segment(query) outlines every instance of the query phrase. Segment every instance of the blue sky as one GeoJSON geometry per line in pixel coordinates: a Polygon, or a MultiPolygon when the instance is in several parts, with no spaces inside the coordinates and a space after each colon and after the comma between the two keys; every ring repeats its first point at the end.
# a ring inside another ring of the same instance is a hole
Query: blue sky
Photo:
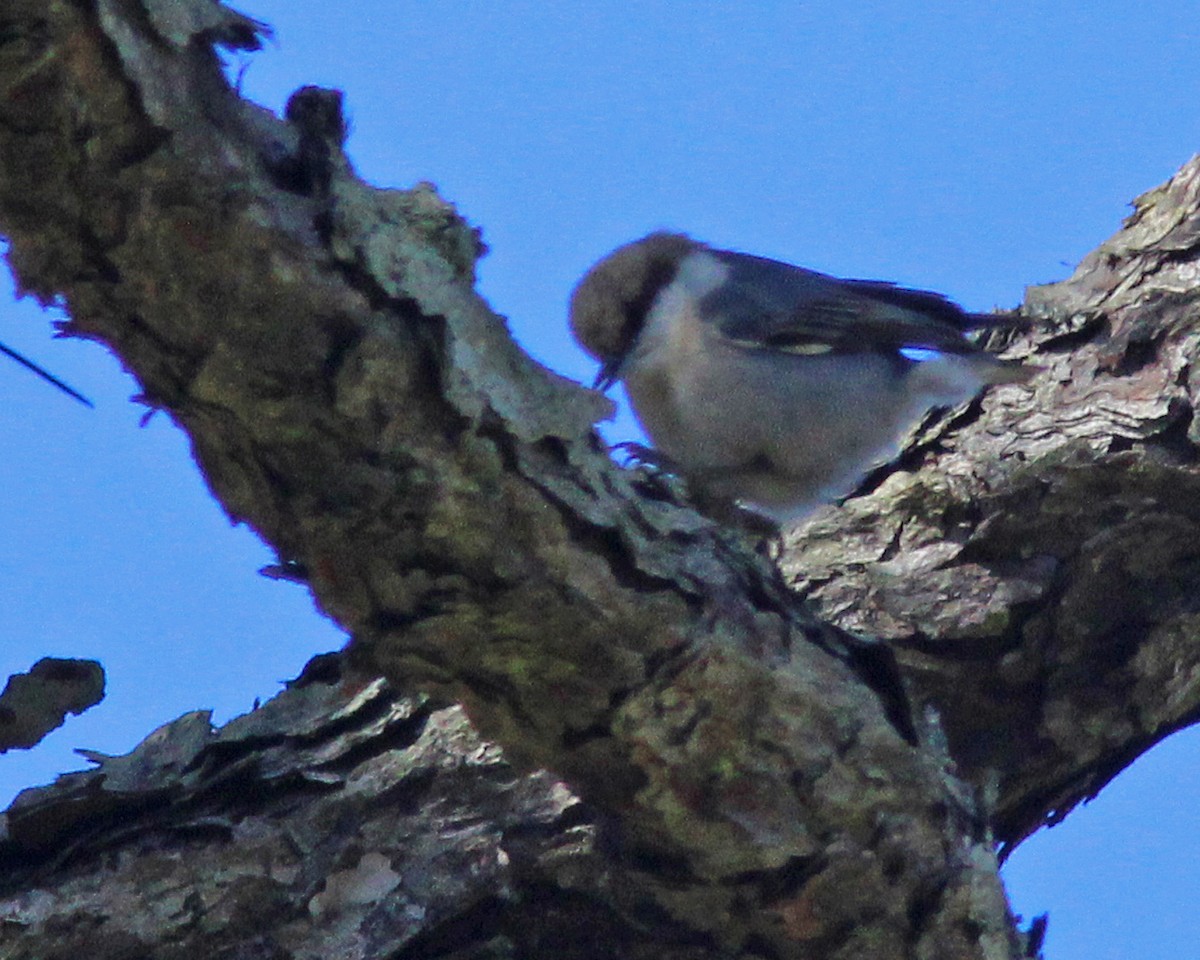
{"type": "MultiPolygon", "coordinates": [[[[1131,198],[1165,179],[1200,147],[1200,23],[1168,2],[954,3],[737,2],[450,2],[321,4],[307,0],[245,0],[238,8],[275,26],[277,41],[244,60],[243,92],[275,110],[304,82],[343,88],[352,125],[349,152],[365,179],[386,187],[432,180],[483,233],[492,250],[480,266],[480,288],[529,351],[559,372],[589,381],[595,369],[568,339],[563,312],[570,288],[589,263],[615,246],[660,226],[681,229],[709,242],[849,276],[886,279],[943,291],[975,311],[1018,304],[1025,285],[1063,278],[1078,259],[1116,230],[1131,198]]],[[[13,365],[0,365],[0,577],[0,670],[25,670],[42,655],[97,657],[109,668],[109,697],[33,751],[0,756],[0,800],[81,764],[72,747],[124,753],[156,725],[203,706],[222,722],[274,692],[311,654],[340,646],[341,633],[316,615],[303,589],[257,576],[271,554],[244,529],[232,528],[203,487],[183,436],[162,415],[139,427],[143,410],[127,401],[137,389],[116,360],[95,344],[51,340],[47,315],[26,300],[0,308],[0,339],[49,366],[97,402],[89,412],[13,365]]],[[[1005,874],[1018,912],[1051,914],[1048,956],[1056,960],[1192,956],[1200,936],[1199,737],[1184,733],[1151,753],[1091,805],[1019,849],[1005,874]]],[[[624,416],[610,430],[619,440],[634,430],[624,416]]]]}

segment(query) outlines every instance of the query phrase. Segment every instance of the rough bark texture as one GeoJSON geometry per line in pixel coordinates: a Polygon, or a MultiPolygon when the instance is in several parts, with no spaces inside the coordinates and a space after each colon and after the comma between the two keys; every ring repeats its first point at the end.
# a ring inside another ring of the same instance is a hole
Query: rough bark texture
{"type": "Polygon", "coordinates": [[[0,753],[16,748],[28,748],[39,742],[51,731],[62,725],[68,713],[79,714],[98,703],[104,696],[105,676],[102,666],[97,661],[45,657],[36,662],[29,672],[10,676],[0,696],[0,753]]]}
{"type": "Polygon", "coordinates": [[[890,473],[872,493],[811,521],[789,544],[787,566],[792,583],[835,623],[885,639],[897,654],[916,700],[936,707],[960,774],[994,791],[994,829],[1005,850],[1094,795],[1136,756],[1200,716],[1200,475],[1195,464],[1200,431],[1194,413],[1200,380],[1192,366],[1199,347],[1197,242],[1200,223],[1200,162],[1193,160],[1169,183],[1138,198],[1123,230],[1086,258],[1067,282],[1027,290],[1026,313],[1046,321],[1023,348],[1047,368],[1032,387],[997,389],[965,413],[932,426],[910,449],[903,469],[890,473]]]}
{"type": "Polygon", "coordinates": [[[657,945],[617,920],[613,908],[576,890],[604,889],[603,862],[592,850],[594,830],[578,800],[546,774],[516,775],[495,746],[481,741],[459,709],[395,694],[384,681],[342,676],[337,657],[322,657],[284,694],[214,733],[204,712],[191,713],[158,730],[128,757],[93,757],[98,769],[61,778],[54,787],[23,794],[8,811],[0,864],[5,890],[0,956],[33,960],[148,956],[192,960],[205,956],[324,958],[469,956],[657,956],[657,945]],[[606,943],[607,954],[596,953],[588,939],[606,943]]]}
{"type": "Polygon", "coordinates": [[[603,403],[527,359],[471,286],[478,238],[430,188],[378,192],[357,181],[341,153],[338,95],[309,89],[293,98],[286,123],[239,99],[222,77],[210,44],[253,46],[257,27],[206,0],[8,0],[0,10],[0,222],[22,288],[69,309],[69,331],[108,343],[141,381],[146,402],[185,428],[215,497],[274,546],[288,575],[306,578],[321,606],[353,633],[352,671],[314,679],[215,734],[198,714],[157,732],[137,753],[17,802],[0,833],[0,950],[9,957],[610,957],[1014,958],[1028,950],[1004,903],[993,840],[1009,846],[1101,786],[1125,762],[1194,715],[1197,547],[1189,322],[1197,168],[1189,166],[1065,284],[1031,292],[1030,307],[1049,322],[1019,345],[1048,367],[1031,389],[1008,387],[922,431],[901,466],[842,512],[814,520],[791,545],[790,585],[739,538],[688,510],[676,483],[613,466],[590,427],[603,403]],[[453,708],[436,708],[414,691],[463,703],[485,744],[453,708]],[[804,593],[832,620],[884,639],[858,639],[813,616],[804,593]],[[361,679],[381,670],[393,687],[361,679]]]}

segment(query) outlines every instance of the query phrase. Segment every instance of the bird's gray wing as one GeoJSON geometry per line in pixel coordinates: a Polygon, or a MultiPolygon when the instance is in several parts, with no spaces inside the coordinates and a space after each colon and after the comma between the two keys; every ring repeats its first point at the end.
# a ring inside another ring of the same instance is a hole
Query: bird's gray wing
{"type": "Polygon", "coordinates": [[[974,353],[978,349],[961,335],[963,330],[979,325],[979,315],[968,314],[947,298],[932,292],[909,289],[878,281],[844,280],[769,259],[736,253],[713,252],[729,270],[727,281],[700,301],[701,312],[716,323],[730,341],[746,347],[809,354],[924,348],[956,353],[974,353]]]}

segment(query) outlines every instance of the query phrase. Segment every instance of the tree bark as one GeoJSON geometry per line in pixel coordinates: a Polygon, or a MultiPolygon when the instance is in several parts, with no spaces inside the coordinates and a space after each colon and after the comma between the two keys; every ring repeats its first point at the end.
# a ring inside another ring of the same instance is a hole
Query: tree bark
{"type": "Polygon", "coordinates": [[[62,725],[68,713],[79,714],[93,706],[103,698],[105,674],[97,661],[44,657],[37,661],[27,673],[11,675],[0,695],[0,753],[16,748],[28,748],[39,742],[51,731],[62,725]]]}
{"type": "Polygon", "coordinates": [[[1031,290],[1026,310],[1043,321],[1011,346],[1047,368],[1030,388],[1006,387],[921,429],[904,455],[842,509],[818,516],[789,541],[784,575],[738,535],[696,515],[674,481],[613,466],[592,427],[605,402],[530,361],[471,287],[479,238],[431,188],[377,191],[358,181],[343,154],[339,94],[308,89],[294,95],[285,122],[242,100],[223,78],[212,45],[254,47],[261,27],[206,0],[9,0],[0,13],[0,221],[21,288],[69,310],[68,332],[105,342],[140,379],[144,402],[187,430],[199,468],[231,517],[251,525],[354,638],[345,659],[321,662],[293,690],[218,732],[196,714],[154,733],[136,753],[17,800],[0,833],[0,946],[8,957],[822,957],[1015,958],[1036,950],[1008,913],[996,857],[1103,786],[1125,763],[1196,714],[1197,514],[1192,380],[1197,164],[1141,200],[1130,222],[1062,284],[1031,290]]]}

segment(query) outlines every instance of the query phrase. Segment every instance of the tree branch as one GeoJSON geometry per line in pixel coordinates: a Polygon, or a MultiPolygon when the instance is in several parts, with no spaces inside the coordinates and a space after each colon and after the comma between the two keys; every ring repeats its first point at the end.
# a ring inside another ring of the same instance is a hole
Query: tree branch
{"type": "MultiPolygon", "coordinates": [[[[304,572],[321,607],[353,633],[352,657],[399,683],[461,700],[480,729],[519,763],[554,770],[603,814],[605,862],[635,894],[610,899],[628,918],[643,904],[696,950],[810,957],[1017,957],[1025,949],[1007,912],[989,831],[993,804],[1000,838],[1011,844],[1111,774],[1113,766],[1195,711],[1185,642],[1192,554],[1162,526],[1190,513],[1188,339],[1178,310],[1161,301],[1149,322],[1138,300],[1088,299],[1126,263],[1125,287],[1153,257],[1126,247],[1106,249],[1065,287],[1037,294],[1041,312],[1079,321],[1031,340],[1051,367],[1031,395],[1009,387],[919,439],[908,465],[833,519],[809,527],[793,576],[831,615],[889,638],[890,644],[859,640],[813,618],[771,565],[688,508],[670,481],[614,467],[591,427],[604,402],[532,363],[471,287],[478,237],[432,189],[377,191],[358,181],[341,151],[340,97],[324,90],[297,93],[285,123],[239,98],[222,77],[210,44],[254,46],[257,25],[206,0],[10,0],[0,19],[0,221],[22,289],[68,307],[67,331],[107,343],[140,380],[146,401],[185,428],[209,486],[231,516],[255,527],[291,572],[304,572]],[[1116,581],[1139,581],[1141,606],[1111,605],[1116,581]],[[1111,689],[1144,711],[1119,728],[1111,689]],[[1148,498],[1171,492],[1171,511],[1147,526],[1148,498]],[[1101,306],[1113,336],[1093,342],[1101,306]]],[[[389,860],[330,867],[325,890],[386,881],[389,860]]],[[[1161,275],[1185,276],[1187,212],[1156,264],[1161,275]]]]}
{"type": "Polygon", "coordinates": [[[1007,851],[1044,823],[1055,823],[1153,744],[1200,717],[1200,647],[1196,643],[1200,589],[1200,475],[1196,468],[1196,301],[1197,232],[1200,227],[1200,160],[1193,160],[1167,184],[1140,197],[1122,230],[1086,258],[1067,282],[1029,289],[1025,311],[1046,322],[1020,348],[1048,366],[1031,396],[1016,388],[993,391],[968,413],[929,431],[909,456],[908,471],[892,474],[872,493],[816,520],[789,546],[788,563],[793,583],[838,624],[886,638],[896,651],[918,700],[937,705],[958,769],[972,781],[996,788],[995,830],[1007,851]]]}

